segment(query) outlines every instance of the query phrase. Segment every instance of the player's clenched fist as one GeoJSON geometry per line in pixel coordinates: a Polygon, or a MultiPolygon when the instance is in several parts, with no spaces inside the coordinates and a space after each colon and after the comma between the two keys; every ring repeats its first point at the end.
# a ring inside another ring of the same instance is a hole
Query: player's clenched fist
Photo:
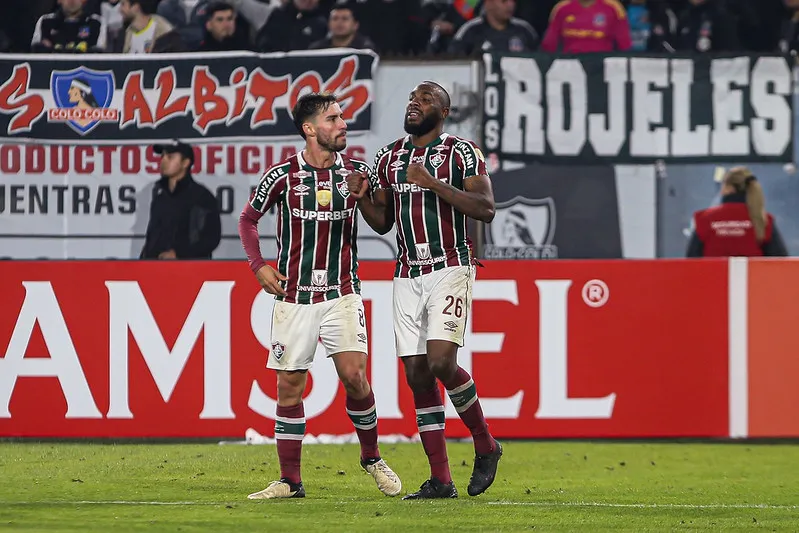
{"type": "Polygon", "coordinates": [[[256,276],[261,286],[270,294],[285,296],[286,293],[280,283],[282,281],[286,281],[288,278],[269,265],[265,265],[256,272],[256,276]]]}
{"type": "Polygon", "coordinates": [[[422,164],[414,163],[407,168],[406,179],[408,183],[414,184],[422,188],[427,189],[431,188],[433,184],[436,180],[422,164]]]}
{"type": "Polygon", "coordinates": [[[355,199],[360,199],[365,195],[369,187],[369,183],[366,174],[359,172],[351,172],[346,178],[347,185],[348,189],[355,199]]]}

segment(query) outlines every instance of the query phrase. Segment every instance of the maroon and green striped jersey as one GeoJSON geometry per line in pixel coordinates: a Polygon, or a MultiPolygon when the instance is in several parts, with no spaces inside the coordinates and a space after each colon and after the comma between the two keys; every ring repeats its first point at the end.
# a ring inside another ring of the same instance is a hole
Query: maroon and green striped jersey
{"type": "Polygon", "coordinates": [[[406,170],[411,163],[421,163],[435,177],[463,191],[465,179],[480,175],[488,175],[483,154],[473,142],[443,132],[439,137],[424,147],[413,146],[409,135],[390,144],[378,151],[370,178],[371,189],[390,189],[393,194],[398,251],[395,277],[411,278],[452,266],[468,266],[473,262],[472,245],[466,230],[467,217],[433,192],[406,181],[406,170]]]}
{"type": "Polygon", "coordinates": [[[354,171],[369,173],[367,163],[337,154],[335,164],[328,169],[317,169],[307,163],[300,152],[266,170],[249,203],[252,208],[262,213],[277,205],[277,269],[288,278],[284,286],[287,296],[276,298],[290,303],[311,304],[330,300],[352,293],[360,293],[360,282],[357,275],[357,200],[349,193],[345,176],[354,171]]]}

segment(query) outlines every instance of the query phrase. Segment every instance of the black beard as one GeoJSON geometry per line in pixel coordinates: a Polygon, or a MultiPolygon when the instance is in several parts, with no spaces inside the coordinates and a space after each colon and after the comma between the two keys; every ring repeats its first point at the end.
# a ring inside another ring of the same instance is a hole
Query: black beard
{"type": "Polygon", "coordinates": [[[416,136],[422,136],[430,132],[439,125],[439,118],[432,114],[424,117],[420,123],[414,124],[408,123],[407,115],[404,124],[404,129],[408,134],[416,136]]]}
{"type": "Polygon", "coordinates": [[[340,152],[346,148],[346,143],[345,141],[341,147],[336,146],[336,138],[331,139],[327,140],[318,139],[318,144],[323,148],[331,152],[340,152]]]}

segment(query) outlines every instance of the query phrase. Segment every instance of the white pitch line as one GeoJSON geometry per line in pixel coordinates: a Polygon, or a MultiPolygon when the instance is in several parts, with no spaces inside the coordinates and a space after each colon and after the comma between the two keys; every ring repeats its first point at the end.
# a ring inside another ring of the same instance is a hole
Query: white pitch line
{"type": "Polygon", "coordinates": [[[785,510],[794,510],[799,509],[799,505],[744,504],[668,504],[646,503],[623,503],[601,502],[523,502],[493,501],[485,503],[492,505],[528,506],[541,507],[595,507],[656,509],[660,508],[671,509],[762,509],[785,510]]]}
{"type": "Polygon", "coordinates": [[[9,505],[11,506],[16,505],[127,505],[172,506],[202,506],[225,505],[229,503],[225,502],[205,502],[183,501],[126,501],[122,500],[106,501],[92,501],[88,500],[80,501],[12,501],[0,502],[0,506],[9,505]]]}
{"type": "MultiPolygon", "coordinates": [[[[590,507],[613,508],[657,509],[747,509],[784,510],[799,510],[799,505],[745,504],[690,504],[624,503],[602,502],[530,502],[490,501],[486,505],[546,507],[590,507]]],[[[168,501],[139,501],[117,500],[108,501],[100,500],[85,500],[81,501],[12,501],[0,502],[0,506],[11,505],[104,505],[177,506],[218,506],[247,503],[245,501],[229,502],[168,501]]],[[[351,503],[351,501],[330,502],[329,500],[307,500],[302,504],[306,505],[314,503],[351,503]]],[[[473,504],[479,505],[478,501],[473,504]]]]}

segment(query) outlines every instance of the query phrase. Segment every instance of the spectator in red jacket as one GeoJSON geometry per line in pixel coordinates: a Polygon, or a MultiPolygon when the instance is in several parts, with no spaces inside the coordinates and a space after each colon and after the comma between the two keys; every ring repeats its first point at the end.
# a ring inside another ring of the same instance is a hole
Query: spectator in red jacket
{"type": "Polygon", "coordinates": [[[721,192],[721,204],[694,213],[694,230],[686,253],[687,257],[771,256],[787,256],[788,252],[775,224],[773,216],[765,211],[765,200],[762,188],[757,179],[747,167],[737,167],[730,170],[723,178],[721,192]]]}
{"type": "Polygon", "coordinates": [[[557,52],[562,44],[562,51],[569,54],[588,53],[597,53],[629,50],[631,46],[630,26],[625,9],[618,0],[563,0],[554,7],[550,16],[550,22],[540,49],[549,52],[557,52]]]}

